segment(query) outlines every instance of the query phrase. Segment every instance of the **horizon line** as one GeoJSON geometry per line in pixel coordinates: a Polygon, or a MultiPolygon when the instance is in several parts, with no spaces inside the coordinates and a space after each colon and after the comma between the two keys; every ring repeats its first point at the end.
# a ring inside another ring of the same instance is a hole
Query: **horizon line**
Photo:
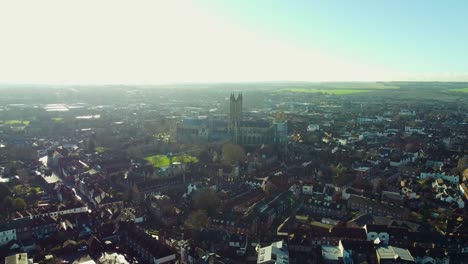
{"type": "Polygon", "coordinates": [[[12,85],[15,86],[25,86],[29,85],[36,86],[152,86],[175,85],[202,85],[225,84],[276,84],[299,83],[309,84],[332,83],[461,83],[468,83],[468,81],[456,81],[420,80],[422,81],[414,80],[403,80],[381,81],[290,81],[287,80],[283,81],[220,81],[188,82],[168,82],[156,83],[158,82],[150,83],[44,83],[40,82],[36,83],[22,82],[0,82],[0,86],[12,85]]]}

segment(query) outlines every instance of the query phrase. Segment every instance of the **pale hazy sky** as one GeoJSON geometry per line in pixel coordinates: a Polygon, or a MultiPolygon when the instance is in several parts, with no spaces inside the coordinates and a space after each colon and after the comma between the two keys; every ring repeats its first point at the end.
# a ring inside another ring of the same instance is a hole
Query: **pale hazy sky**
{"type": "Polygon", "coordinates": [[[463,1],[254,1],[230,1],[126,0],[0,0],[0,83],[51,83],[84,84],[120,83],[137,84],[182,82],[282,81],[346,81],[415,80],[468,81],[467,34],[467,4],[463,1]]]}

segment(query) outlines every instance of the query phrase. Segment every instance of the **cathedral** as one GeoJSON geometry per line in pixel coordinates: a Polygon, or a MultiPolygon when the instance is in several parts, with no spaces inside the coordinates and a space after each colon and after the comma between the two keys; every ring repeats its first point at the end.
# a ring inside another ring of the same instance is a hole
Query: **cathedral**
{"type": "Polygon", "coordinates": [[[245,145],[282,144],[286,143],[287,139],[287,125],[286,121],[269,118],[260,118],[243,114],[243,94],[238,94],[236,98],[235,94],[231,94],[229,100],[229,112],[228,116],[210,116],[184,118],[177,128],[177,142],[186,143],[194,142],[201,143],[231,142],[236,144],[245,145]]]}

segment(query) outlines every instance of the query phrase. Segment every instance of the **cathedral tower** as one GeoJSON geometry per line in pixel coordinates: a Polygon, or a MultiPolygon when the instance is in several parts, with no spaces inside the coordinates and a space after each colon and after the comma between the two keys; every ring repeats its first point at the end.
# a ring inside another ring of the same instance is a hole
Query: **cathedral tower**
{"type": "Polygon", "coordinates": [[[228,128],[234,144],[239,142],[240,123],[242,119],[242,102],[243,98],[241,93],[238,94],[237,99],[233,93],[231,93],[230,98],[230,103],[229,124],[228,128]]]}

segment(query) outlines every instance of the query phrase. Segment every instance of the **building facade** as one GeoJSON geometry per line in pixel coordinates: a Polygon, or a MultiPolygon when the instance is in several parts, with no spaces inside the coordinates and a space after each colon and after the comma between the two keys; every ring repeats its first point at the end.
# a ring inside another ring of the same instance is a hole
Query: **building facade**
{"type": "Polygon", "coordinates": [[[245,145],[282,144],[286,143],[287,139],[287,122],[283,120],[265,117],[261,118],[244,115],[243,110],[243,95],[239,94],[237,97],[231,93],[230,98],[229,112],[228,117],[224,116],[201,116],[184,118],[181,123],[177,125],[177,140],[182,143],[199,142],[197,143],[218,142],[231,142],[236,144],[245,145]]]}

